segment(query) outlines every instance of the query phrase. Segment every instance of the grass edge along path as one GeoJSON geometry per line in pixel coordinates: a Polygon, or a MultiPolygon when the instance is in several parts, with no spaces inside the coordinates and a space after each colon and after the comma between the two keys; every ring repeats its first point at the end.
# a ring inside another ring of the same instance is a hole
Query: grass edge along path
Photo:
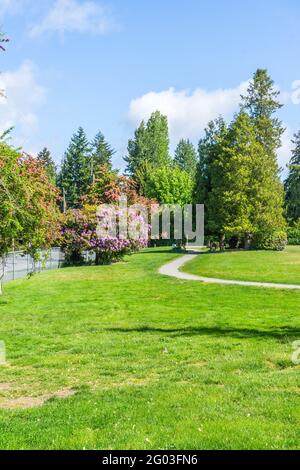
{"type": "Polygon", "coordinates": [[[227,251],[223,253],[201,253],[201,256],[195,256],[188,259],[180,269],[181,272],[194,276],[196,281],[197,276],[205,282],[237,283],[244,282],[249,286],[254,285],[265,287],[299,289],[300,285],[300,247],[296,246],[289,246],[282,252],[251,251],[237,250],[227,251]]]}

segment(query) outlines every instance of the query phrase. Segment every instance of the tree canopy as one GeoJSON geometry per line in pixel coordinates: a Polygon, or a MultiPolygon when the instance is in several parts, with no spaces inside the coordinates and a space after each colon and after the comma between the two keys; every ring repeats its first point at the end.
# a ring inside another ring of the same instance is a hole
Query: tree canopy
{"type": "Polygon", "coordinates": [[[175,150],[175,154],[174,161],[177,166],[188,173],[193,177],[195,176],[197,165],[197,153],[193,144],[189,139],[181,139],[177,146],[175,150]]]}
{"type": "Polygon", "coordinates": [[[138,171],[142,165],[146,162],[154,167],[159,167],[170,164],[168,124],[167,117],[162,115],[159,111],[155,111],[151,116],[146,124],[143,120],[140,125],[135,131],[134,138],[129,140],[128,145],[128,155],[124,159],[127,164],[126,171],[131,177],[136,178],[138,171]]]}
{"type": "Polygon", "coordinates": [[[48,148],[44,147],[42,151],[38,153],[37,158],[37,159],[42,165],[51,182],[54,183],[56,182],[56,176],[57,178],[56,169],[56,165],[54,161],[48,148]]]}
{"type": "Polygon", "coordinates": [[[58,191],[49,179],[43,167],[39,161],[10,147],[6,143],[0,142],[0,255],[3,275],[5,256],[14,244],[21,246],[27,252],[36,258],[40,249],[49,247],[58,234],[58,220],[59,214],[57,205],[58,191]]]}
{"type": "Polygon", "coordinates": [[[300,220],[300,130],[294,136],[293,142],[294,146],[292,152],[292,156],[288,166],[289,170],[288,176],[285,182],[286,198],[285,202],[286,206],[287,214],[288,218],[294,221],[300,220]]]}
{"type": "Polygon", "coordinates": [[[92,161],[93,173],[97,166],[104,165],[111,169],[112,169],[112,158],[115,153],[115,151],[105,139],[104,135],[100,131],[95,137],[91,144],[92,152],[91,159],[92,157],[92,161]]]}
{"type": "Polygon", "coordinates": [[[72,136],[71,141],[63,159],[60,173],[58,179],[58,184],[64,194],[68,208],[80,207],[80,197],[85,194],[92,180],[91,148],[83,128],[79,127],[78,131],[72,136]]]}

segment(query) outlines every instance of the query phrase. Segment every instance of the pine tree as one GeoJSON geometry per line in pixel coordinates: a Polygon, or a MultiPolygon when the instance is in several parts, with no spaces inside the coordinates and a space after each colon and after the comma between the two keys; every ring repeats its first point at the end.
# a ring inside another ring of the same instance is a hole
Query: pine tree
{"type": "Polygon", "coordinates": [[[128,151],[128,156],[124,158],[124,159],[127,164],[126,171],[127,174],[133,177],[136,176],[137,171],[141,166],[147,159],[146,127],[145,123],[143,120],[137,129],[136,129],[134,134],[134,138],[129,140],[127,149],[128,151]]]}
{"type": "Polygon", "coordinates": [[[92,172],[94,172],[96,167],[100,165],[105,166],[110,170],[112,169],[112,158],[115,153],[115,151],[105,140],[104,136],[100,131],[95,137],[91,145],[92,147],[92,172]]]}
{"type": "Polygon", "coordinates": [[[197,154],[193,144],[189,140],[181,139],[176,148],[175,152],[175,156],[174,160],[175,164],[179,166],[179,168],[187,172],[193,177],[195,176],[197,165],[197,154]]]}
{"type": "Polygon", "coordinates": [[[50,151],[45,147],[42,151],[38,153],[37,158],[37,159],[43,166],[51,182],[54,183],[56,182],[56,171],[57,169],[54,160],[52,159],[50,151]]]}
{"type": "Polygon", "coordinates": [[[277,158],[277,152],[281,145],[281,137],[284,131],[281,121],[274,115],[282,106],[278,100],[279,93],[274,87],[274,83],[267,73],[267,70],[258,69],[255,74],[248,88],[247,95],[242,97],[242,102],[241,107],[243,111],[248,113],[255,131],[256,139],[262,146],[264,151],[261,156],[261,159],[257,166],[255,174],[256,185],[253,180],[253,188],[256,188],[257,194],[252,197],[257,198],[256,223],[256,230],[271,234],[284,229],[284,219],[283,214],[284,194],[282,185],[280,181],[280,173],[277,158]]]}
{"type": "Polygon", "coordinates": [[[282,125],[281,121],[273,115],[283,106],[279,101],[278,98],[281,93],[274,88],[274,82],[269,76],[267,70],[263,69],[258,69],[255,73],[245,96],[241,96],[242,100],[241,106],[242,110],[248,113],[255,127],[257,139],[265,148],[270,158],[276,160],[276,151],[281,145],[281,137],[285,130],[282,125]]]}
{"type": "Polygon", "coordinates": [[[234,119],[227,131],[222,133],[218,140],[211,143],[212,150],[206,153],[208,160],[207,173],[209,177],[209,186],[206,201],[207,226],[209,230],[208,234],[218,235],[221,247],[224,247],[225,238],[229,239],[234,236],[244,242],[245,248],[249,248],[257,234],[263,234],[262,239],[267,239],[270,234],[282,231],[284,227],[284,223],[282,207],[283,188],[278,178],[274,178],[274,173],[266,167],[264,145],[257,140],[256,129],[249,115],[242,110],[234,119]]]}
{"type": "Polygon", "coordinates": [[[91,150],[85,132],[81,126],[76,133],[72,137],[68,148],[64,156],[58,181],[59,186],[64,193],[68,209],[69,208],[74,208],[80,206],[80,197],[85,194],[91,182],[91,150]]]}
{"type": "Polygon", "coordinates": [[[255,202],[252,197],[252,182],[253,171],[256,166],[257,162],[263,151],[262,145],[258,143],[255,136],[255,132],[248,115],[244,113],[239,113],[235,118],[228,130],[223,136],[222,142],[210,163],[210,179],[211,189],[208,194],[207,203],[207,222],[211,233],[218,234],[221,246],[223,249],[225,237],[230,237],[234,235],[253,233],[255,227],[253,217],[255,202]]]}
{"type": "Polygon", "coordinates": [[[158,110],[150,116],[150,118],[146,125],[143,121],[135,132],[134,139],[129,140],[128,145],[128,156],[123,159],[127,162],[126,173],[135,178],[138,170],[146,161],[153,167],[161,167],[170,163],[168,125],[167,117],[162,115],[158,110]]]}
{"type": "Polygon", "coordinates": [[[218,158],[224,139],[227,133],[227,126],[223,118],[219,117],[218,119],[209,122],[207,128],[206,127],[204,137],[199,141],[198,152],[198,161],[196,173],[195,201],[198,203],[207,204],[208,195],[211,190],[211,165],[214,160],[218,158]]]}
{"type": "Polygon", "coordinates": [[[291,141],[294,145],[294,149],[292,151],[292,157],[289,164],[289,173],[287,178],[285,182],[286,200],[285,199],[287,214],[288,218],[292,220],[292,221],[296,221],[300,219],[300,130],[298,133],[294,134],[294,140],[291,141]]]}

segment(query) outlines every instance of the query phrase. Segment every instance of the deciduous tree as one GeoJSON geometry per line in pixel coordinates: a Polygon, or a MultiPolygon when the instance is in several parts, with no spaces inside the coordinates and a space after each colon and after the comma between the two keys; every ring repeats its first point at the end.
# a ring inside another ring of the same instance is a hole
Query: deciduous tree
{"type": "Polygon", "coordinates": [[[41,164],[35,159],[9,147],[6,143],[0,143],[0,239],[1,283],[3,278],[6,255],[14,244],[21,246],[28,253],[37,259],[40,249],[49,247],[57,235],[58,227],[57,190],[50,181],[41,164]]]}
{"type": "Polygon", "coordinates": [[[147,161],[152,167],[160,167],[170,163],[168,125],[167,117],[162,115],[159,111],[152,114],[146,125],[143,121],[135,132],[134,139],[129,140],[128,147],[128,154],[125,158],[127,165],[126,172],[132,177],[136,179],[139,168],[147,161]]]}
{"type": "Polygon", "coordinates": [[[157,168],[153,168],[149,175],[148,179],[145,183],[144,190],[144,195],[149,198],[153,198],[164,204],[178,204],[182,206],[192,203],[194,183],[193,179],[189,173],[181,169],[177,166],[166,165],[157,168]]]}

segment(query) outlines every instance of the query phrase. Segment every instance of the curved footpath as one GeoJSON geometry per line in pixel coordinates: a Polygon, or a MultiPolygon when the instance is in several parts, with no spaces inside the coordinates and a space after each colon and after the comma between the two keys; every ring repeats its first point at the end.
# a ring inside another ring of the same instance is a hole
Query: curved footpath
{"type": "Polygon", "coordinates": [[[200,281],[204,283],[215,284],[222,284],[247,286],[268,288],[287,289],[300,289],[300,285],[282,284],[273,283],[255,282],[248,281],[228,280],[209,278],[186,273],[179,270],[185,264],[195,258],[195,256],[201,256],[201,254],[197,252],[193,252],[183,256],[163,266],[159,270],[160,274],[173,277],[184,280],[196,281],[200,281]]]}

